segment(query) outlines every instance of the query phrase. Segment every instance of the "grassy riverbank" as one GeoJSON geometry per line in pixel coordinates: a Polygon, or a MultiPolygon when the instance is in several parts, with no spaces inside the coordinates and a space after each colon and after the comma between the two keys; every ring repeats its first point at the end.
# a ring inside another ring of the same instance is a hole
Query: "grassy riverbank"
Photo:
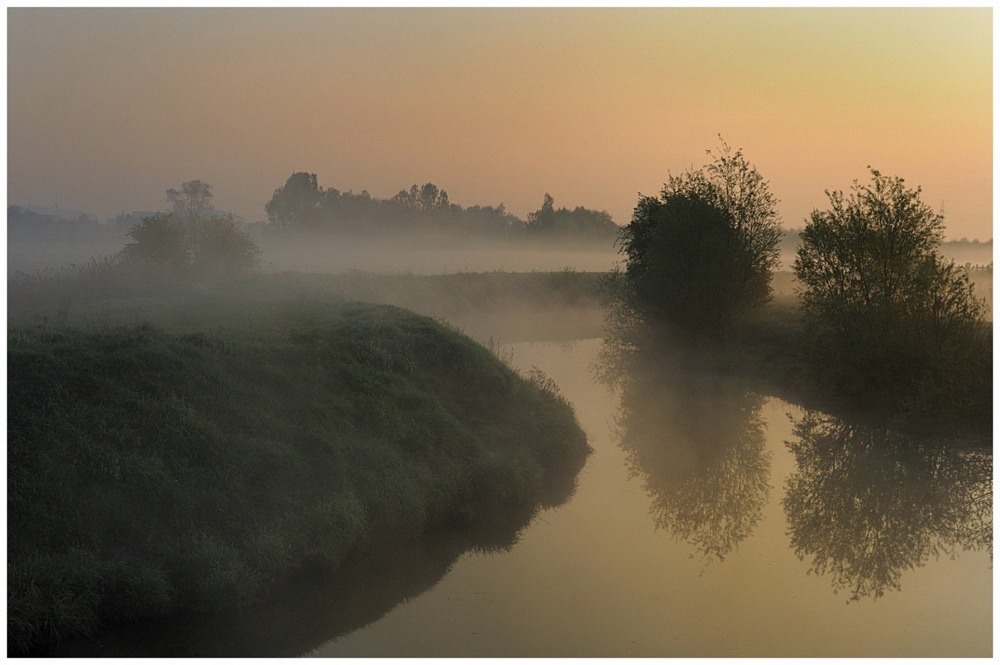
{"type": "MultiPolygon", "coordinates": [[[[270,585],[311,560],[336,565],[354,545],[383,534],[413,534],[436,524],[474,521],[480,508],[501,502],[537,502],[559,463],[581,464],[587,446],[569,408],[543,376],[520,377],[485,349],[447,327],[392,307],[350,303],[351,299],[390,303],[449,320],[480,339],[571,339],[602,334],[601,273],[463,273],[433,276],[289,273],[251,276],[219,283],[160,283],[94,267],[78,271],[19,277],[8,282],[8,648],[11,653],[91,630],[101,622],[253,603],[270,585]]],[[[803,362],[807,345],[789,284],[776,279],[778,296],[731,346],[706,350],[668,349],[690,364],[753,378],[762,392],[854,419],[860,409],[829,393],[803,362]]],[[[992,414],[991,357],[974,377],[957,377],[948,412],[931,417],[897,413],[893,425],[958,434],[963,429],[989,442],[992,414]]]]}
{"type": "Polygon", "coordinates": [[[890,385],[874,391],[867,386],[857,386],[858,392],[851,389],[835,389],[810,361],[811,343],[801,324],[801,312],[796,302],[781,299],[771,304],[748,322],[738,345],[724,353],[726,366],[757,381],[764,391],[807,406],[811,406],[854,420],[885,426],[915,435],[979,440],[991,446],[993,405],[992,386],[992,321],[982,323],[975,344],[975,356],[965,361],[954,361],[930,380],[909,387],[890,385]]]}
{"type": "MultiPolygon", "coordinates": [[[[675,367],[742,377],[758,392],[774,396],[805,407],[817,409],[848,420],[920,436],[941,437],[961,441],[961,445],[992,446],[992,354],[988,345],[983,345],[981,361],[941,378],[941,384],[905,395],[889,390],[876,401],[861,400],[854,395],[836,391],[817,374],[808,359],[810,341],[801,324],[801,312],[793,297],[780,297],[747,320],[737,336],[720,341],[685,343],[674,340],[666,329],[630,330],[633,341],[622,346],[612,335],[607,338],[605,357],[599,372],[603,381],[616,382],[634,363],[657,366],[659,362],[675,367]]],[[[991,335],[992,323],[986,323],[984,336],[991,335]]]]}
{"type": "Polygon", "coordinates": [[[542,375],[521,376],[472,340],[427,318],[392,307],[340,302],[260,302],[251,310],[208,295],[190,314],[192,319],[171,325],[109,322],[102,326],[11,325],[8,341],[8,653],[23,653],[70,635],[85,634],[105,622],[253,604],[275,582],[310,562],[336,566],[352,549],[373,537],[414,535],[437,524],[470,523],[485,506],[540,501],[549,477],[565,465],[580,465],[589,449],[570,407],[542,375]]]}

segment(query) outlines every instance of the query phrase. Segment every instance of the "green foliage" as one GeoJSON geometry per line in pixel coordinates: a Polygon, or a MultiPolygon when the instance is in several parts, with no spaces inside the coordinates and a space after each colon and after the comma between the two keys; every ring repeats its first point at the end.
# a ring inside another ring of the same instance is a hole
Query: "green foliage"
{"type": "Polygon", "coordinates": [[[158,215],[144,218],[141,222],[131,227],[128,232],[131,242],[127,244],[122,256],[128,259],[141,259],[156,263],[160,263],[176,269],[181,269],[189,265],[192,259],[192,244],[187,225],[173,215],[158,215]]]}
{"type": "MultiPolygon", "coordinates": [[[[246,303],[236,325],[215,332],[169,333],[150,325],[85,330],[11,327],[8,339],[8,630],[10,651],[23,652],[69,635],[87,633],[103,622],[189,610],[219,609],[253,603],[271,582],[312,561],[334,566],[370,537],[417,533],[439,524],[473,519],[479,510],[504,502],[541,500],[549,470],[586,455],[588,446],[568,404],[545,387],[523,379],[474,342],[427,319],[393,308],[364,305],[261,302],[253,311],[259,325],[246,328],[246,303]]],[[[223,299],[205,303],[200,327],[228,321],[223,299]]]]}
{"type": "Polygon", "coordinates": [[[174,277],[195,277],[228,276],[247,272],[256,268],[259,263],[260,251],[253,239],[241,230],[232,215],[215,215],[210,185],[199,180],[182,183],[182,190],[170,189],[166,193],[172,209],[171,214],[159,214],[144,218],[128,230],[131,240],[117,257],[120,263],[131,269],[138,267],[148,273],[167,272],[174,277]]]}
{"type": "Polygon", "coordinates": [[[253,239],[239,228],[238,223],[230,216],[205,218],[195,217],[185,219],[173,214],[147,217],[128,231],[131,240],[118,257],[123,264],[146,265],[152,269],[164,266],[177,276],[204,277],[245,273],[256,268],[260,259],[260,251],[253,239]]]}
{"type": "MultiPolygon", "coordinates": [[[[975,395],[989,395],[990,331],[985,322],[985,303],[977,298],[967,272],[944,260],[939,253],[944,220],[920,200],[920,189],[908,189],[902,179],[887,177],[872,168],[870,185],[855,183],[849,195],[829,191],[830,210],[813,212],[802,236],[793,270],[802,286],[800,294],[806,331],[813,341],[810,358],[815,369],[838,392],[860,403],[896,406],[907,403],[921,411],[932,410],[949,401],[958,404],[975,395]]],[[[981,404],[967,403],[972,410],[982,413],[981,404]]]]}
{"type": "Polygon", "coordinates": [[[161,570],[155,564],[117,559],[103,559],[82,548],[71,546],[66,551],[55,553],[29,552],[16,557],[9,557],[8,576],[8,648],[10,652],[23,653],[36,645],[56,642],[63,638],[86,635],[107,620],[129,620],[144,616],[158,616],[172,605],[171,587],[161,570]]]}
{"type": "Polygon", "coordinates": [[[225,216],[201,220],[194,225],[192,232],[195,237],[191,265],[192,273],[199,276],[230,275],[245,273],[253,270],[258,266],[261,252],[253,239],[246,233],[240,230],[239,225],[233,217],[225,216]]]}
{"type": "Polygon", "coordinates": [[[720,336],[735,330],[746,316],[769,302],[771,272],[778,262],[778,244],[781,237],[775,201],[761,175],[748,163],[738,149],[734,154],[724,142],[722,152],[701,170],[670,177],[658,197],[641,196],[629,225],[623,229],[619,241],[626,263],[620,296],[629,302],[630,308],[645,320],[668,323],[685,338],[720,336]]]}

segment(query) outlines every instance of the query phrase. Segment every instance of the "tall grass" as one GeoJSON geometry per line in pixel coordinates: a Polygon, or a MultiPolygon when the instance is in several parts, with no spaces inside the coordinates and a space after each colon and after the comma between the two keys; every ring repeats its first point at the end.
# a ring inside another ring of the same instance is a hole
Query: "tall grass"
{"type": "Polygon", "coordinates": [[[102,623],[193,610],[212,610],[255,603],[271,583],[314,561],[334,567],[369,538],[418,533],[435,525],[472,522],[485,506],[544,501],[547,479],[566,459],[581,459],[590,451],[569,405],[548,386],[522,377],[471,340],[430,320],[387,305],[274,303],[240,315],[252,321],[246,326],[221,325],[213,332],[171,332],[149,324],[106,326],[91,330],[46,326],[12,326],[8,338],[8,652],[26,653],[69,635],[86,634],[102,623]]]}

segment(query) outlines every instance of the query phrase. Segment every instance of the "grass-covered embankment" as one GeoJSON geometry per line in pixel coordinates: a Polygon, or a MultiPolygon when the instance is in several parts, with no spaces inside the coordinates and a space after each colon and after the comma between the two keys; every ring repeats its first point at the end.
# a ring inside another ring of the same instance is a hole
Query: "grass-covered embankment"
{"type": "Polygon", "coordinates": [[[475,342],[428,319],[391,307],[351,304],[334,307],[299,303],[285,325],[220,329],[213,334],[172,332],[145,323],[93,330],[41,327],[10,328],[8,343],[8,652],[21,653],[114,621],[252,604],[270,585],[310,561],[338,565],[352,548],[373,538],[405,537],[442,523],[470,522],[485,505],[538,501],[549,474],[568,464],[580,466],[589,449],[569,405],[543,380],[524,379],[475,342]]]}

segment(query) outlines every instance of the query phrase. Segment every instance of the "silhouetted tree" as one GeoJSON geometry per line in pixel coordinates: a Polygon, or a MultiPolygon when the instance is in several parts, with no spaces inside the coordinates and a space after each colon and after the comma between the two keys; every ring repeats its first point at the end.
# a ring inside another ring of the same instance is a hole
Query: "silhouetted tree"
{"type": "Polygon", "coordinates": [[[463,212],[463,217],[474,229],[492,232],[502,233],[521,230],[524,226],[524,221],[507,211],[506,206],[502,203],[497,206],[481,206],[477,205],[466,208],[463,212]]]}
{"type": "MultiPolygon", "coordinates": [[[[919,199],[920,189],[907,189],[902,178],[890,178],[871,168],[871,184],[854,183],[851,193],[827,192],[831,207],[824,211],[814,210],[802,235],[793,270],[802,286],[800,294],[806,329],[813,342],[811,360],[827,384],[860,402],[896,406],[909,400],[919,402],[921,410],[933,409],[943,401],[990,398],[989,373],[980,370],[992,364],[984,302],[976,298],[968,274],[940,256],[939,249],[943,233],[943,219],[919,199]]],[[[989,404],[979,404],[976,411],[989,413],[989,404]]]]}
{"type": "Polygon", "coordinates": [[[723,142],[721,151],[705,168],[670,177],[658,197],[640,196],[630,224],[621,230],[618,246],[627,259],[620,291],[641,318],[668,323],[686,337],[719,336],[732,330],[750,312],[769,302],[771,273],[778,263],[781,231],[774,198],[766,182],[738,149],[735,153],[723,142]]]}
{"type": "Polygon", "coordinates": [[[542,232],[551,231],[554,226],[555,209],[554,208],[554,199],[550,194],[545,192],[541,207],[537,210],[528,214],[527,220],[529,229],[538,232],[542,232]]]}
{"type": "Polygon", "coordinates": [[[324,193],[318,184],[316,173],[295,172],[288,178],[283,186],[276,189],[271,199],[264,207],[270,222],[280,225],[305,224],[315,221],[324,193]]]}
{"type": "Polygon", "coordinates": [[[171,205],[171,209],[175,216],[180,219],[200,218],[204,219],[214,212],[212,201],[213,196],[210,185],[199,180],[195,180],[182,183],[180,191],[172,188],[167,190],[167,198],[171,205]]]}
{"type": "Polygon", "coordinates": [[[607,212],[592,210],[579,206],[571,210],[565,207],[555,208],[553,197],[546,192],[541,208],[528,214],[525,228],[529,233],[541,236],[558,236],[562,238],[591,238],[604,236],[610,239],[616,237],[619,229],[607,212]]]}
{"type": "Polygon", "coordinates": [[[555,209],[551,195],[547,194],[541,210],[529,215],[532,223],[527,223],[506,210],[505,206],[475,206],[465,209],[451,201],[447,191],[430,182],[420,185],[414,184],[386,199],[374,198],[365,191],[357,194],[319,187],[314,173],[296,172],[274,194],[266,206],[269,222],[276,227],[302,228],[307,227],[317,230],[384,233],[401,231],[410,232],[438,231],[484,233],[494,237],[498,235],[521,236],[526,229],[539,235],[570,239],[578,238],[591,240],[616,237],[619,229],[607,212],[590,210],[583,207],[555,209]]]}
{"type": "Polygon", "coordinates": [[[404,207],[426,213],[430,213],[451,207],[447,192],[428,182],[419,188],[415,183],[409,190],[401,190],[392,200],[404,207]]]}

